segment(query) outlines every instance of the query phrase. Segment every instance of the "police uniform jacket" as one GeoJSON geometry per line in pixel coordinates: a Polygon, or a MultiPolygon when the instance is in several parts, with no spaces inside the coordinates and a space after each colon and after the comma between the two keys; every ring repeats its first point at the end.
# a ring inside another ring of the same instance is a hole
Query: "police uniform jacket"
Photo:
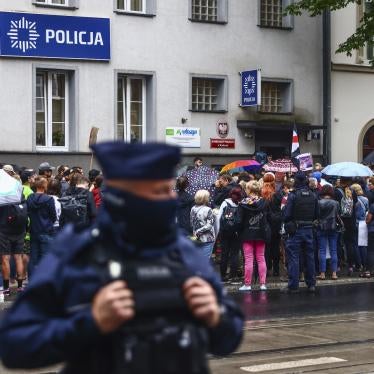
{"type": "MultiPolygon", "coordinates": [[[[111,349],[115,343],[114,334],[102,335],[95,323],[91,311],[91,303],[94,296],[103,285],[100,276],[94,267],[80,262],[79,258],[99,240],[104,240],[105,244],[123,250],[124,243],[119,231],[104,210],[94,225],[84,231],[76,232],[71,225],[66,226],[56,239],[50,253],[42,260],[27,289],[17,300],[5,317],[0,327],[0,357],[4,365],[11,368],[37,368],[59,363],[68,363],[66,373],[72,374],[93,373],[111,373],[112,358],[111,349]]],[[[243,319],[241,313],[233,302],[225,295],[218,277],[206,259],[196,251],[194,244],[187,239],[179,238],[174,244],[178,243],[182,261],[192,274],[203,278],[209,282],[216,292],[218,300],[224,313],[219,326],[208,331],[210,343],[209,351],[216,355],[225,355],[235,351],[242,337],[243,319]]],[[[149,249],[144,248],[141,253],[154,255],[167,248],[149,249]]]]}

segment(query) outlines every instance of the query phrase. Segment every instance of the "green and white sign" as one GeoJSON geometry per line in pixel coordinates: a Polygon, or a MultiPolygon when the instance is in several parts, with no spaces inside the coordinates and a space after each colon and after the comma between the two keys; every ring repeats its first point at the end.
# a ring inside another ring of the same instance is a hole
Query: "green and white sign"
{"type": "Polygon", "coordinates": [[[166,143],[176,145],[187,148],[200,148],[201,144],[200,143],[200,128],[174,127],[168,127],[165,131],[165,137],[166,143]]]}

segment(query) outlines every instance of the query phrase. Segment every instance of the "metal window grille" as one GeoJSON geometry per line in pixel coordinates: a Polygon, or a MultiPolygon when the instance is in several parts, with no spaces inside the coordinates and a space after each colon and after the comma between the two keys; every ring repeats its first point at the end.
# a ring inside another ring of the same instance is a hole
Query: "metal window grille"
{"type": "Polygon", "coordinates": [[[218,81],[213,79],[193,78],[192,83],[192,110],[201,111],[213,111],[217,110],[218,90],[218,81]]]}
{"type": "Polygon", "coordinates": [[[196,20],[205,21],[213,21],[211,22],[217,21],[217,14],[218,0],[192,0],[192,19],[196,20]]]}
{"type": "Polygon", "coordinates": [[[274,82],[262,82],[261,88],[262,94],[260,111],[262,112],[275,113],[279,113],[283,112],[283,107],[282,92],[281,88],[279,84],[274,82]]]}
{"type": "Polygon", "coordinates": [[[262,26],[277,27],[282,27],[283,11],[282,4],[282,0],[261,0],[261,8],[260,23],[262,26]]]}
{"type": "Polygon", "coordinates": [[[45,4],[58,5],[68,5],[68,0],[36,0],[36,2],[45,4]]]}

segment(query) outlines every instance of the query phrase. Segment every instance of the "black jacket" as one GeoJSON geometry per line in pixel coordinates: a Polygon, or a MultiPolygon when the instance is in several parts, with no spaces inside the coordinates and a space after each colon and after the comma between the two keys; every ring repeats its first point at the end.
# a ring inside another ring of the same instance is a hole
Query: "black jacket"
{"type": "Polygon", "coordinates": [[[267,241],[265,226],[268,225],[268,203],[262,198],[256,201],[252,201],[248,198],[242,201],[239,205],[239,211],[241,224],[240,237],[242,241],[258,240],[262,240],[267,241]]]}
{"type": "Polygon", "coordinates": [[[237,183],[233,182],[232,182],[227,185],[228,186],[222,187],[216,187],[214,191],[213,199],[214,207],[220,207],[220,206],[223,202],[223,201],[229,197],[229,193],[231,190],[232,189],[236,187],[240,187],[237,183]]]}
{"type": "Polygon", "coordinates": [[[30,219],[30,232],[31,236],[36,235],[45,234],[49,234],[53,233],[54,229],[53,225],[57,219],[54,200],[53,197],[46,194],[36,193],[30,195],[27,201],[28,214],[30,219]]]}
{"type": "Polygon", "coordinates": [[[192,229],[190,223],[190,214],[192,207],[194,204],[194,198],[189,194],[185,191],[178,191],[178,199],[177,216],[177,220],[178,226],[184,230],[186,234],[192,234],[192,229]]]}
{"type": "MultiPolygon", "coordinates": [[[[92,192],[84,188],[73,186],[75,187],[69,187],[63,195],[63,197],[68,196],[88,195],[87,196],[87,213],[88,223],[92,223],[97,215],[97,211],[95,201],[92,192]]],[[[61,215],[61,220],[60,225],[62,226],[64,225],[63,218],[61,215]]]]}

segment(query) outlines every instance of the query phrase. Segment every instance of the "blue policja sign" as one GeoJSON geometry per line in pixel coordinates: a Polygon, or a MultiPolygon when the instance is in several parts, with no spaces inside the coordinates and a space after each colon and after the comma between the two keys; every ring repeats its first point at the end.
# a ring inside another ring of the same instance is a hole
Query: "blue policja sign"
{"type": "Polygon", "coordinates": [[[24,13],[0,12],[0,56],[53,58],[76,59],[110,60],[110,19],[98,18],[48,15],[24,13]]]}
{"type": "Polygon", "coordinates": [[[242,89],[241,98],[241,106],[245,107],[248,106],[256,106],[261,104],[261,70],[252,70],[248,71],[241,72],[241,81],[242,79],[241,85],[242,89]]]}

